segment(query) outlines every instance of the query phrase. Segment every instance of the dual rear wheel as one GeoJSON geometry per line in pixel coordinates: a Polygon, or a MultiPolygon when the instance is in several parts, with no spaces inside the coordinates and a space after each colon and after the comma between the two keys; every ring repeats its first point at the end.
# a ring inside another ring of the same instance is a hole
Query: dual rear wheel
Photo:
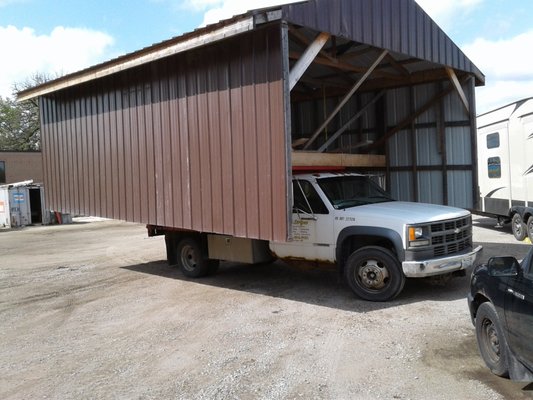
{"type": "Polygon", "coordinates": [[[182,239],[177,243],[176,248],[177,265],[185,276],[192,278],[197,278],[207,276],[215,273],[219,266],[219,260],[213,260],[208,258],[202,248],[201,243],[198,239],[191,237],[187,237],[182,239]]]}

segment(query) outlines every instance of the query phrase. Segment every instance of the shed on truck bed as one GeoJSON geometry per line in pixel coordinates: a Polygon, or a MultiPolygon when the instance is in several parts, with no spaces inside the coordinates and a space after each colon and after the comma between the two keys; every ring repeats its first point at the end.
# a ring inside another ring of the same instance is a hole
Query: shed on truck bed
{"type": "Polygon", "coordinates": [[[47,204],[54,210],[77,214],[94,215],[155,225],[284,242],[290,235],[291,192],[290,179],[295,163],[332,164],[383,170],[389,190],[396,198],[472,208],[478,199],[475,157],[475,86],[484,84],[484,76],[435,23],[413,0],[310,0],[305,2],[251,11],[19,93],[19,100],[40,97],[43,157],[47,204]],[[314,153],[293,154],[293,149],[314,153]]]}

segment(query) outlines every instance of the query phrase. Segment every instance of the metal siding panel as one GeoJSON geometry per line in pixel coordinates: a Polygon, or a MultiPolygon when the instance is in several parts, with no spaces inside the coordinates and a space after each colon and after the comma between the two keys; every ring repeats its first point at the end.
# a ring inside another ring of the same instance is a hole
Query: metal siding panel
{"type": "Polygon", "coordinates": [[[124,180],[125,220],[130,221],[134,221],[133,208],[133,191],[132,182],[133,178],[132,173],[132,152],[130,118],[130,100],[129,87],[125,87],[122,93],[123,119],[122,118],[123,126],[124,150],[124,172],[125,178],[124,180]]]}
{"type": "Polygon", "coordinates": [[[105,186],[106,188],[105,193],[106,213],[106,217],[113,218],[113,185],[112,178],[113,174],[112,165],[112,144],[111,137],[112,139],[110,108],[110,94],[107,92],[104,93],[103,113],[104,123],[104,143],[105,151],[104,155],[105,159],[105,186]]]}
{"type": "Polygon", "coordinates": [[[403,130],[394,135],[389,141],[389,147],[390,167],[396,167],[411,166],[412,155],[411,136],[410,131],[403,130]]]}
{"type": "Polygon", "coordinates": [[[231,234],[235,234],[234,186],[233,175],[233,158],[232,154],[233,140],[231,125],[231,113],[230,76],[230,62],[227,51],[218,57],[221,57],[218,69],[218,95],[220,126],[220,138],[222,193],[221,192],[222,199],[223,231],[231,234]]]}
{"type": "Polygon", "coordinates": [[[98,146],[98,156],[97,160],[98,166],[98,176],[99,204],[99,209],[97,215],[102,216],[106,216],[107,211],[106,202],[106,197],[105,166],[105,152],[104,129],[103,106],[103,95],[100,88],[98,86],[97,105],[96,111],[98,146]]]}
{"type": "Polygon", "coordinates": [[[179,155],[181,174],[180,200],[182,206],[183,220],[182,227],[188,229],[192,229],[192,217],[191,186],[191,169],[189,131],[187,95],[187,87],[186,66],[180,62],[177,69],[178,79],[177,83],[178,85],[178,108],[180,151],[179,155]]]}
{"type": "Polygon", "coordinates": [[[145,129],[144,134],[146,142],[146,171],[147,179],[146,190],[147,200],[146,207],[148,211],[148,223],[153,224],[157,224],[157,209],[156,186],[155,169],[156,171],[156,161],[153,118],[152,99],[152,88],[154,84],[153,81],[143,83],[143,93],[144,103],[140,112],[144,113],[145,129]]]}
{"type": "Polygon", "coordinates": [[[438,171],[418,171],[418,185],[419,201],[423,203],[438,204],[443,205],[444,202],[443,197],[443,176],[442,172],[438,171]]]}
{"type": "Polygon", "coordinates": [[[417,143],[417,153],[418,165],[423,166],[438,166],[442,165],[442,158],[439,152],[438,133],[436,129],[433,128],[429,129],[416,129],[417,143]]]}
{"type": "Polygon", "coordinates": [[[132,154],[131,160],[132,164],[132,193],[133,215],[132,221],[139,222],[141,218],[140,185],[140,180],[139,137],[138,113],[139,107],[137,88],[135,84],[137,78],[133,77],[133,83],[130,87],[130,107],[129,111],[130,121],[131,150],[132,154]]]}
{"type": "Polygon", "coordinates": [[[200,180],[199,184],[201,191],[202,231],[212,231],[213,221],[212,209],[211,204],[212,200],[211,181],[211,170],[210,143],[210,137],[208,117],[210,112],[207,99],[207,74],[206,67],[209,61],[203,53],[196,66],[196,78],[198,87],[198,91],[196,96],[197,102],[199,146],[199,151],[201,164],[200,169],[200,180]]]}
{"type": "Polygon", "coordinates": [[[77,194],[76,214],[83,215],[82,206],[84,195],[85,186],[84,182],[83,163],[83,158],[79,156],[83,150],[82,144],[81,129],[82,120],[81,113],[81,108],[80,99],[76,99],[73,104],[74,108],[74,114],[75,120],[73,134],[75,137],[76,145],[74,154],[76,166],[76,173],[75,178],[77,194]]]}
{"type": "Polygon", "coordinates": [[[473,203],[472,188],[473,180],[471,171],[448,171],[448,205],[463,208],[471,208],[473,203]]]}
{"type": "Polygon", "coordinates": [[[268,44],[264,37],[259,36],[254,43],[255,55],[254,65],[255,73],[255,92],[256,116],[257,148],[257,162],[260,173],[258,174],[259,212],[259,237],[272,237],[273,228],[272,223],[272,178],[271,151],[270,134],[271,136],[269,95],[268,70],[269,65],[268,58],[268,44]]]}
{"type": "Polygon", "coordinates": [[[191,178],[191,199],[192,221],[192,230],[202,231],[203,226],[202,219],[201,174],[201,166],[198,121],[197,84],[195,69],[189,58],[187,66],[187,100],[189,139],[189,150],[191,178]]]}
{"type": "Polygon", "coordinates": [[[163,184],[164,222],[165,226],[172,226],[174,221],[173,210],[173,202],[172,198],[173,192],[172,186],[173,182],[172,177],[172,143],[170,123],[170,114],[171,114],[169,98],[169,81],[168,76],[169,74],[167,62],[162,64],[163,68],[161,72],[162,77],[160,81],[161,89],[161,122],[162,144],[162,152],[161,156],[163,160],[163,184]]]}
{"type": "MultiPolygon", "coordinates": [[[[183,226],[183,210],[181,198],[182,179],[181,174],[181,162],[180,157],[181,149],[180,142],[179,107],[177,69],[177,64],[174,59],[169,68],[169,96],[170,118],[170,126],[171,148],[170,152],[172,171],[171,195],[173,212],[173,221],[172,226],[183,226]]],[[[147,203],[146,208],[149,208],[147,203]]]]}
{"type": "Polygon", "coordinates": [[[413,201],[412,196],[412,184],[413,186],[412,178],[412,174],[409,172],[391,172],[391,194],[394,199],[401,201],[413,201]]]}
{"type": "MultiPolygon", "coordinates": [[[[211,231],[219,233],[224,233],[224,217],[223,204],[224,200],[222,192],[222,161],[223,155],[221,152],[221,117],[219,99],[218,72],[217,66],[223,64],[225,60],[221,59],[218,63],[209,63],[207,70],[207,106],[209,111],[208,118],[208,130],[210,137],[209,146],[209,156],[211,163],[210,177],[211,179],[211,197],[210,197],[212,217],[212,226],[211,231]]],[[[219,50],[212,46],[207,54],[207,59],[215,59],[219,50]]]]}
{"type": "Polygon", "coordinates": [[[119,195],[118,199],[119,209],[119,219],[127,220],[127,190],[126,165],[126,145],[124,121],[125,120],[124,101],[124,89],[119,89],[116,95],[117,117],[117,125],[116,129],[117,135],[117,143],[118,153],[117,157],[118,163],[118,179],[119,195]]]}
{"type": "Polygon", "coordinates": [[[246,236],[247,230],[245,207],[246,205],[246,186],[244,154],[244,110],[242,88],[243,84],[241,70],[242,56],[237,49],[231,49],[232,57],[230,68],[230,90],[231,112],[231,128],[233,140],[233,147],[232,157],[233,159],[234,191],[235,229],[235,236],[246,236]]]}
{"type": "Polygon", "coordinates": [[[245,180],[246,199],[245,204],[247,228],[247,237],[254,238],[259,238],[259,220],[258,211],[259,205],[257,153],[258,149],[257,144],[257,135],[249,134],[256,131],[257,124],[256,115],[256,110],[255,93],[253,84],[255,76],[254,53],[253,43],[249,40],[241,44],[241,50],[243,54],[241,67],[243,80],[242,92],[242,96],[244,108],[243,112],[244,148],[245,180]]]}
{"type": "Polygon", "coordinates": [[[139,129],[139,155],[138,159],[139,171],[139,177],[140,213],[138,221],[139,222],[146,224],[150,223],[149,216],[149,203],[148,199],[149,195],[148,182],[149,181],[147,155],[148,150],[147,141],[147,131],[145,113],[145,100],[144,79],[138,74],[136,91],[137,103],[136,111],[137,117],[137,122],[139,129]]]}
{"type": "Polygon", "coordinates": [[[117,116],[117,97],[120,93],[116,90],[112,90],[109,97],[110,103],[110,128],[111,136],[110,140],[111,146],[110,145],[111,169],[112,195],[112,219],[119,219],[120,212],[119,199],[119,175],[118,156],[119,152],[118,141],[117,116]]]}
{"type": "Polygon", "coordinates": [[[470,129],[467,127],[457,127],[455,128],[446,128],[446,136],[447,158],[446,163],[449,165],[472,165],[472,159],[471,144],[470,129]]]}

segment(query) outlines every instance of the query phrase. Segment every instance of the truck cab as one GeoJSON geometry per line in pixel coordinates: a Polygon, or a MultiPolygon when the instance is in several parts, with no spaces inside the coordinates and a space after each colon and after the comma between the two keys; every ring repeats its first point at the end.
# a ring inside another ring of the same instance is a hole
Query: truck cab
{"type": "Polygon", "coordinates": [[[390,300],[400,293],[407,278],[425,277],[445,274],[462,270],[472,265],[480,248],[474,250],[472,244],[472,229],[470,212],[462,209],[436,205],[396,201],[368,176],[352,173],[316,173],[295,175],[293,181],[292,239],[287,242],[271,242],[270,247],[275,256],[288,262],[309,262],[335,265],[346,279],[351,288],[358,296],[367,300],[380,301],[390,300]]]}

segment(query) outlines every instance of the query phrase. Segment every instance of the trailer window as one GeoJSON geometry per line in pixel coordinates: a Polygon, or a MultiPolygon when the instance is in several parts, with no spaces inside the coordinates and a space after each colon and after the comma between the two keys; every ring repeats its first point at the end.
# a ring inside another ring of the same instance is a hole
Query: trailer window
{"type": "Polygon", "coordinates": [[[488,177],[491,178],[501,178],[501,162],[500,157],[491,157],[489,158],[488,159],[488,177]]]}
{"type": "Polygon", "coordinates": [[[4,184],[6,183],[5,168],[5,163],[4,161],[0,161],[0,184],[4,184]]]}
{"type": "Polygon", "coordinates": [[[493,133],[488,135],[487,136],[487,148],[490,149],[495,148],[499,148],[500,146],[500,140],[499,133],[493,133]]]}

